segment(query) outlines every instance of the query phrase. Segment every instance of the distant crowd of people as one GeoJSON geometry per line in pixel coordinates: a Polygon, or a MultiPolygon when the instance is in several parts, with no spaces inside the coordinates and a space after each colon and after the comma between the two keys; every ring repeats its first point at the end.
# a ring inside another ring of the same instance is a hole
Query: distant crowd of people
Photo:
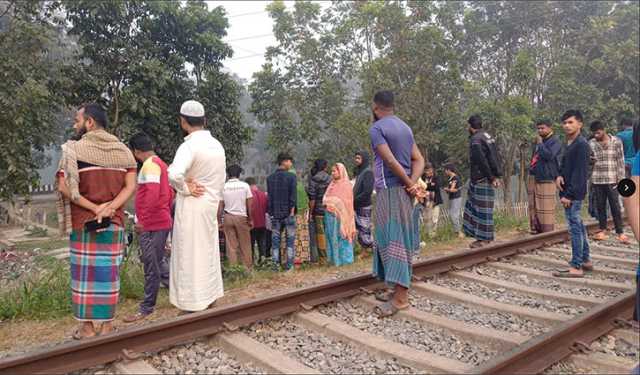
{"type": "MultiPolygon", "coordinates": [[[[443,191],[448,197],[448,213],[457,236],[473,238],[472,249],[488,246],[495,238],[493,211],[495,196],[502,174],[495,139],[484,130],[481,117],[475,114],[468,119],[469,143],[469,175],[466,204],[462,206],[463,180],[453,162],[443,164],[446,182],[441,184],[433,164],[426,162],[416,145],[411,128],[394,113],[395,99],[391,91],[379,91],[372,99],[373,123],[369,131],[373,161],[365,150],[355,154],[352,178],[343,163],[316,159],[304,185],[293,167],[294,158],[285,152],[278,155],[276,170],[266,178],[266,192],[259,189],[254,178],[240,179],[243,171],[239,165],[227,166],[224,147],[207,129],[203,104],[190,99],[180,107],[179,124],[185,136],[169,166],[155,154],[151,139],[141,132],[131,138],[127,147],[108,131],[107,113],[97,104],[87,104],[77,111],[74,124],[76,136],[62,146],[63,153],[58,170],[59,209],[61,229],[70,236],[73,315],[82,323],[73,336],[78,339],[111,333],[119,294],[119,270],[123,258],[125,227],[123,205],[135,194],[136,223],[145,278],[144,297],[136,314],[123,318],[127,323],[144,319],[154,312],[158,291],[163,281],[162,264],[168,237],[171,244],[170,268],[168,284],[170,302],[184,313],[205,310],[224,294],[220,253],[225,254],[230,265],[240,264],[249,271],[259,264],[269,264],[275,270],[291,271],[297,263],[309,262],[339,266],[354,263],[354,245],[372,254],[372,273],[391,288],[375,296],[382,303],[375,309],[380,316],[389,316],[409,306],[408,297],[412,273],[412,258],[420,247],[421,224],[430,237],[438,226],[443,191]],[[224,252],[219,247],[223,237],[224,252]]],[[[531,163],[529,184],[531,231],[537,234],[554,229],[557,191],[571,231],[573,254],[569,269],[554,274],[560,277],[578,277],[592,268],[586,231],[579,213],[587,192],[587,181],[590,173],[602,232],[595,239],[606,239],[606,201],[611,207],[619,240],[625,241],[615,185],[624,175],[623,151],[628,157],[626,132],[618,138],[607,135],[601,122],[591,123],[594,138],[589,144],[580,134],[583,119],[580,112],[572,109],[561,116],[567,142],[563,147],[548,121],[537,122],[538,135],[531,163]]]]}

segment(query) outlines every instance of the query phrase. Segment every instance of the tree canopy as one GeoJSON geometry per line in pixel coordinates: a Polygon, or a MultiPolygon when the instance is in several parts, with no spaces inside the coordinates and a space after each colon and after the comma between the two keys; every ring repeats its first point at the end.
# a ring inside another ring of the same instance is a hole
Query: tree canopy
{"type": "Polygon", "coordinates": [[[369,146],[367,130],[371,123],[370,102],[375,91],[388,88],[396,93],[396,113],[412,127],[419,147],[436,166],[455,160],[464,171],[468,164],[466,120],[473,112],[481,114],[488,129],[497,139],[505,174],[505,201],[510,192],[509,179],[527,164],[536,119],[543,116],[557,121],[565,110],[576,107],[585,113],[587,122],[600,119],[614,131],[621,116],[636,116],[640,113],[638,36],[640,4],[636,2],[524,1],[429,2],[387,0],[359,2],[336,2],[322,10],[316,3],[298,2],[289,10],[280,0],[268,5],[277,42],[270,50],[264,68],[255,75],[250,91],[254,100],[252,110],[260,120],[271,124],[270,145],[274,153],[298,142],[309,143],[315,155],[326,155],[335,160],[350,160],[356,149],[369,146]]]}
{"type": "Polygon", "coordinates": [[[0,67],[3,77],[0,81],[0,121],[4,129],[0,144],[0,199],[11,199],[15,194],[27,195],[30,187],[38,184],[37,170],[46,162],[40,155],[44,149],[60,142],[60,127],[70,128],[71,123],[61,124],[65,112],[87,102],[99,102],[108,110],[110,124],[109,130],[125,141],[135,132],[144,131],[154,138],[159,154],[169,162],[182,139],[177,117],[180,104],[187,99],[196,99],[204,104],[208,119],[207,126],[226,148],[228,160],[239,163],[243,156],[243,145],[251,140],[252,130],[243,122],[239,107],[242,86],[221,69],[223,60],[232,56],[232,48],[222,41],[229,25],[224,9],[220,7],[209,10],[204,1],[179,2],[142,0],[99,2],[87,0],[39,1],[0,1],[0,67]]]}

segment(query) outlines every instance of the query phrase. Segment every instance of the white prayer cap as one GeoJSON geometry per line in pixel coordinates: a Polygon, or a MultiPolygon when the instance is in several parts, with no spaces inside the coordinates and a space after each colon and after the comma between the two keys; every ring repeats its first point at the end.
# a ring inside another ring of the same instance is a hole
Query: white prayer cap
{"type": "Polygon", "coordinates": [[[199,102],[194,100],[188,100],[181,105],[180,114],[184,116],[195,117],[204,117],[205,113],[203,105],[199,102]]]}

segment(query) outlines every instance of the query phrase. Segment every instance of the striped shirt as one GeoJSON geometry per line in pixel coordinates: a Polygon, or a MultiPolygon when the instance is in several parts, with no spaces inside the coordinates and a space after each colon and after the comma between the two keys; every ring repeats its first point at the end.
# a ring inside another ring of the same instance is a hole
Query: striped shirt
{"type": "Polygon", "coordinates": [[[595,162],[593,166],[592,179],[592,184],[617,184],[620,180],[625,178],[624,158],[623,145],[619,138],[609,135],[609,140],[605,145],[593,139],[589,142],[592,154],[592,158],[595,162]]]}

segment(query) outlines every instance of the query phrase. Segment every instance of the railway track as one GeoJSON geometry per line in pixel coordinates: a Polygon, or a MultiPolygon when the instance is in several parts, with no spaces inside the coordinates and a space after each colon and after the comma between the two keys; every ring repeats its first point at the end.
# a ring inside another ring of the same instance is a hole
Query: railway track
{"type": "Polygon", "coordinates": [[[371,312],[377,303],[372,293],[383,285],[369,275],[365,274],[234,305],[192,314],[168,321],[122,330],[118,333],[0,360],[0,373],[106,373],[113,372],[146,373],[374,373],[489,373],[628,372],[638,359],[638,331],[629,324],[635,297],[635,269],[638,259],[638,245],[624,247],[614,243],[592,244],[592,257],[596,270],[582,279],[555,279],[549,272],[565,265],[569,255],[567,231],[557,231],[475,250],[471,250],[418,262],[414,266],[414,281],[410,307],[391,318],[380,319],[371,312]],[[110,363],[112,367],[97,367],[110,363]]]}

